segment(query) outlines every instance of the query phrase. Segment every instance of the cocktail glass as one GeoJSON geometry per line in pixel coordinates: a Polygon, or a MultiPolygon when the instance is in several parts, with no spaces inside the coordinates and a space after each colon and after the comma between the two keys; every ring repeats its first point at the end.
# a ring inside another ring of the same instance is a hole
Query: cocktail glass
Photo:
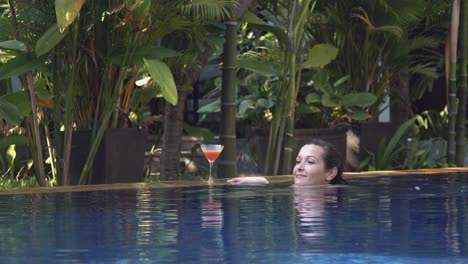
{"type": "Polygon", "coordinates": [[[213,164],[222,152],[224,146],[220,144],[200,144],[200,146],[205,157],[208,160],[209,164],[209,173],[208,184],[211,185],[213,184],[212,171],[213,164]]]}

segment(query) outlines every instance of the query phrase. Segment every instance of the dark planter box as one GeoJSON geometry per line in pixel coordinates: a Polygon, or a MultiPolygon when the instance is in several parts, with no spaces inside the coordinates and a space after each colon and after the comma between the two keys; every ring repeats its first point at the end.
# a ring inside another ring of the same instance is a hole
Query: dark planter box
{"type": "MultiPolygon", "coordinates": [[[[118,128],[114,129],[107,129],[103,137],[93,164],[92,178],[91,183],[96,184],[125,183],[138,182],[143,181],[146,139],[146,134],[144,130],[133,128],[118,128]]],[[[84,130],[74,132],[72,141],[72,149],[70,165],[70,185],[78,184],[79,179],[90,149],[90,131],[84,130]]]]}
{"type": "MultiPolygon", "coordinates": [[[[377,153],[379,143],[380,143],[385,137],[388,143],[398,128],[393,124],[389,122],[362,122],[358,123],[354,123],[350,132],[348,143],[348,171],[356,171],[362,161],[371,156],[371,153],[377,153]]],[[[406,142],[406,138],[402,137],[402,142],[406,142]]]]}
{"type": "Polygon", "coordinates": [[[69,173],[69,180],[68,185],[76,185],[79,183],[79,179],[84,166],[87,159],[90,148],[91,132],[90,130],[78,130],[73,132],[71,150],[70,156],[69,173]]]}

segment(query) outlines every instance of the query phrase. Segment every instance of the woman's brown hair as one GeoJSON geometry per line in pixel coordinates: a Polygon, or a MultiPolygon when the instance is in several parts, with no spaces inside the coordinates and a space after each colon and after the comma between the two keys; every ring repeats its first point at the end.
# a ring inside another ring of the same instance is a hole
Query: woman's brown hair
{"type": "Polygon", "coordinates": [[[324,153],[323,158],[327,170],[333,169],[331,168],[336,167],[338,171],[336,176],[330,181],[330,184],[345,184],[347,183],[343,178],[344,162],[340,154],[332,144],[322,139],[314,138],[305,145],[314,145],[318,146],[322,148],[324,153]]]}

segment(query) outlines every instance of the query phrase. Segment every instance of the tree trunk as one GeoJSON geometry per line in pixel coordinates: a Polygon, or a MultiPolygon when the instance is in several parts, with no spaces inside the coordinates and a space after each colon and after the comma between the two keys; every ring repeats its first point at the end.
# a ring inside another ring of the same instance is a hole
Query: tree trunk
{"type": "Polygon", "coordinates": [[[174,106],[166,102],[164,117],[164,130],[162,146],[161,161],[161,174],[160,176],[161,180],[177,180],[180,170],[180,156],[181,140],[183,128],[185,105],[187,91],[183,89],[178,89],[178,103],[174,106]]]}
{"type": "Polygon", "coordinates": [[[467,93],[467,77],[468,51],[467,47],[468,23],[468,1],[466,0],[462,2],[461,13],[461,37],[460,43],[461,53],[460,84],[458,94],[459,102],[458,107],[458,111],[456,125],[456,142],[455,163],[457,166],[464,167],[465,147],[465,133],[466,115],[467,93]]]}
{"type": "Polygon", "coordinates": [[[405,67],[399,70],[398,77],[391,83],[391,90],[390,117],[391,122],[397,127],[401,126],[404,123],[409,119],[411,107],[409,99],[409,80],[408,67],[405,67]]]}

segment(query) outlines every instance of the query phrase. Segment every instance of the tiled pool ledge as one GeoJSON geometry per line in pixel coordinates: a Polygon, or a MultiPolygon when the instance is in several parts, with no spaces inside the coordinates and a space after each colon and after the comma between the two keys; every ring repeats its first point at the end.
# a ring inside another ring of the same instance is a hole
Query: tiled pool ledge
{"type": "MultiPolygon", "coordinates": [[[[140,183],[122,183],[110,184],[88,185],[83,185],[59,187],[50,187],[28,188],[19,189],[1,190],[0,195],[5,194],[28,194],[41,193],[64,192],[90,191],[103,190],[132,189],[155,188],[185,187],[196,186],[206,186],[207,182],[197,181],[160,181],[162,182],[140,183]]],[[[415,174],[436,174],[456,172],[468,172],[468,167],[454,167],[452,168],[430,169],[396,170],[363,172],[345,172],[344,177],[346,179],[382,176],[393,176],[415,174]]],[[[288,175],[286,176],[268,176],[268,180],[272,183],[276,183],[293,182],[293,176],[288,175]]],[[[227,184],[225,179],[215,179],[214,185],[223,185],[227,184]]]]}

